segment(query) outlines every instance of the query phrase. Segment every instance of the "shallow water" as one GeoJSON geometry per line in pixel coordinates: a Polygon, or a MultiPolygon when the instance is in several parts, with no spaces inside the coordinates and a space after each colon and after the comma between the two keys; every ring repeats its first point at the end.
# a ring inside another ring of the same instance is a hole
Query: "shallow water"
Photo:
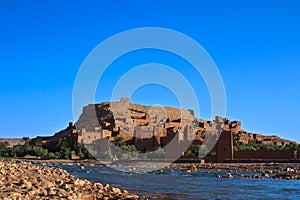
{"type": "Polygon", "coordinates": [[[128,171],[121,172],[105,166],[87,166],[83,169],[76,165],[58,165],[69,172],[71,174],[81,178],[87,179],[93,182],[100,182],[104,184],[109,184],[112,186],[121,188],[140,195],[144,197],[149,197],[152,199],[263,199],[288,199],[300,199],[300,180],[286,180],[264,179],[248,179],[238,176],[239,174],[233,172],[234,179],[224,178],[218,178],[218,175],[226,176],[227,171],[203,170],[193,173],[189,173],[179,170],[165,169],[162,171],[157,171],[145,173],[142,173],[134,171],[128,171]]]}

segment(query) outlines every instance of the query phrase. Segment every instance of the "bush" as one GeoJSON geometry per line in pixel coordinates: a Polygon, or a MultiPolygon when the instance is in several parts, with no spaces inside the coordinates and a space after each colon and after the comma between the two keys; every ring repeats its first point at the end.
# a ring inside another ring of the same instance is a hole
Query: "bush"
{"type": "Polygon", "coordinates": [[[257,144],[255,140],[250,140],[248,144],[242,143],[238,143],[234,146],[235,150],[250,150],[255,151],[260,149],[260,145],[257,144]]]}
{"type": "Polygon", "coordinates": [[[294,142],[292,142],[288,144],[284,147],[284,149],[289,150],[300,150],[300,146],[296,143],[294,142]]]}
{"type": "Polygon", "coordinates": [[[195,156],[192,151],[193,150],[188,150],[184,152],[184,156],[195,156]]]}
{"type": "Polygon", "coordinates": [[[61,158],[61,156],[59,152],[52,153],[54,152],[49,152],[48,154],[48,158],[51,159],[57,159],[61,158]]]}

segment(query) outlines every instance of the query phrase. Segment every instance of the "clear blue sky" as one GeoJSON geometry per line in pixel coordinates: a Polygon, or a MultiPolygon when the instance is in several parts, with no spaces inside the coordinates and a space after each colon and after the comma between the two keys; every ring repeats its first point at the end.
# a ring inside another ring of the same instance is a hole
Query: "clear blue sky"
{"type": "MultiPolygon", "coordinates": [[[[108,37],[126,30],[139,27],[164,27],[179,31],[193,38],[205,48],[217,65],[223,78],[227,96],[227,117],[242,121],[244,130],[270,135],[277,135],[300,142],[300,130],[299,126],[300,112],[300,27],[300,2],[296,0],[266,1],[202,1],[198,0],[172,1],[120,1],[27,1],[1,0],[0,5],[0,56],[1,62],[0,85],[0,137],[15,137],[43,135],[50,135],[66,127],[69,121],[73,121],[72,108],[72,93],[75,77],[82,62],[91,50],[108,37]]],[[[118,60],[114,64],[107,72],[105,81],[107,88],[97,88],[96,101],[105,101],[109,99],[110,88],[126,69],[138,64],[149,61],[184,67],[184,61],[162,52],[149,50],[145,52],[136,52],[118,60]]],[[[173,95],[165,88],[153,85],[148,85],[136,91],[131,100],[135,103],[176,106],[177,102],[173,95]]],[[[202,80],[188,78],[195,84],[199,84],[198,97],[201,104],[201,118],[210,119],[210,106],[209,97],[202,80]]],[[[189,77],[190,71],[182,71],[189,77]]]]}

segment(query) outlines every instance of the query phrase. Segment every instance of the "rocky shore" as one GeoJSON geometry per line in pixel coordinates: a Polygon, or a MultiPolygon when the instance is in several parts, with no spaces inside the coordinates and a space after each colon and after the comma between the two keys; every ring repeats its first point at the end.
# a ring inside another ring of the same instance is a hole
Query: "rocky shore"
{"type": "Polygon", "coordinates": [[[0,199],[42,199],[83,199],[87,200],[102,199],[139,199],[139,196],[130,194],[128,191],[112,187],[107,184],[103,185],[100,183],[92,183],[87,180],[78,179],[60,168],[52,168],[33,164],[29,162],[14,160],[4,161],[6,160],[0,160],[0,199]]]}
{"type": "Polygon", "coordinates": [[[188,172],[198,170],[216,170],[224,172],[225,171],[227,172],[226,176],[219,176],[221,177],[234,178],[238,178],[242,177],[247,178],[270,178],[279,179],[296,180],[300,180],[300,163],[213,163],[199,164],[177,163],[175,164],[171,164],[167,167],[169,168],[182,170],[186,170],[188,172]],[[249,171],[253,175],[246,175],[249,171]]]}
{"type": "MultiPolygon", "coordinates": [[[[156,169],[167,168],[181,170],[188,172],[194,172],[198,170],[216,170],[220,172],[225,172],[230,174],[223,176],[220,177],[237,178],[272,178],[277,179],[296,180],[300,180],[300,163],[203,163],[205,164],[197,163],[172,163],[168,165],[163,162],[152,162],[132,162],[117,164],[131,169],[145,168],[156,169]],[[253,174],[250,176],[245,174],[249,173],[248,172],[253,174]]],[[[84,160],[86,161],[74,162],[72,164],[89,165],[102,165],[104,164],[98,161],[84,160]]],[[[60,160],[48,160],[47,163],[69,163],[70,161],[65,162],[60,160]]]]}

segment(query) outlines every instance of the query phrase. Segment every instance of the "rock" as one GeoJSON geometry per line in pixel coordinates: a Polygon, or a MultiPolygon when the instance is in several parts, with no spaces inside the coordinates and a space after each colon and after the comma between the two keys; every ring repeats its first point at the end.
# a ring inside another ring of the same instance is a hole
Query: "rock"
{"type": "Polygon", "coordinates": [[[71,196],[73,200],[74,199],[77,199],[78,198],[76,194],[74,193],[73,192],[71,196]]]}
{"type": "Polygon", "coordinates": [[[269,174],[267,173],[262,173],[262,175],[261,176],[266,178],[270,178],[269,174]]]}
{"type": "Polygon", "coordinates": [[[139,196],[137,195],[127,195],[126,198],[129,199],[139,199],[139,196]]]}
{"type": "Polygon", "coordinates": [[[28,195],[31,197],[33,197],[37,192],[34,190],[32,190],[28,192],[28,195]]]}
{"type": "Polygon", "coordinates": [[[72,188],[67,184],[65,183],[61,185],[61,189],[62,188],[66,190],[69,190],[67,189],[72,188]]]}
{"type": "Polygon", "coordinates": [[[59,186],[60,186],[64,184],[64,182],[62,180],[58,179],[54,182],[59,186]]]}
{"type": "Polygon", "coordinates": [[[56,191],[54,189],[50,189],[48,192],[48,195],[52,196],[56,195],[56,191]]]}
{"type": "Polygon", "coordinates": [[[287,168],[286,170],[287,172],[291,172],[291,173],[295,172],[295,169],[291,168],[287,168]]]}
{"type": "Polygon", "coordinates": [[[229,179],[234,178],[232,174],[231,173],[227,173],[227,178],[231,178],[229,179]]]}
{"type": "Polygon", "coordinates": [[[65,190],[61,189],[59,189],[58,194],[61,198],[62,197],[67,196],[67,192],[65,190]]]}
{"type": "Polygon", "coordinates": [[[49,195],[48,194],[47,190],[43,189],[40,191],[40,194],[45,197],[49,195]]]}
{"type": "Polygon", "coordinates": [[[15,175],[11,174],[10,174],[7,176],[9,180],[13,181],[17,181],[18,179],[15,175]]]}
{"type": "Polygon", "coordinates": [[[117,194],[122,192],[121,191],[119,188],[118,188],[112,188],[113,193],[117,194]]]}
{"type": "Polygon", "coordinates": [[[194,164],[190,166],[190,171],[192,172],[196,172],[197,170],[197,168],[195,164],[194,164]]]}
{"type": "Polygon", "coordinates": [[[78,179],[74,181],[74,185],[77,186],[83,186],[86,182],[82,180],[78,179]]]}
{"type": "Polygon", "coordinates": [[[45,180],[40,183],[46,188],[51,188],[55,186],[55,184],[47,180],[45,180]]]}
{"type": "Polygon", "coordinates": [[[95,186],[98,188],[103,188],[103,185],[100,183],[94,183],[94,187],[95,186]]]}
{"type": "Polygon", "coordinates": [[[5,199],[127,199],[137,199],[138,196],[129,194],[128,191],[112,187],[107,184],[103,186],[101,183],[92,183],[87,180],[78,179],[59,168],[51,168],[32,164],[23,162],[18,162],[12,161],[8,162],[0,160],[0,191],[5,187],[5,192],[1,193],[2,197],[5,199]]]}
{"type": "Polygon", "coordinates": [[[256,178],[257,179],[262,178],[262,176],[258,175],[253,175],[252,178],[256,178]]]}
{"type": "Polygon", "coordinates": [[[27,190],[30,190],[32,187],[32,183],[24,179],[23,179],[18,183],[22,185],[23,184],[24,188],[25,186],[27,190]]]}
{"type": "Polygon", "coordinates": [[[11,192],[10,195],[12,197],[22,197],[22,195],[20,193],[16,192],[11,192]]]}

